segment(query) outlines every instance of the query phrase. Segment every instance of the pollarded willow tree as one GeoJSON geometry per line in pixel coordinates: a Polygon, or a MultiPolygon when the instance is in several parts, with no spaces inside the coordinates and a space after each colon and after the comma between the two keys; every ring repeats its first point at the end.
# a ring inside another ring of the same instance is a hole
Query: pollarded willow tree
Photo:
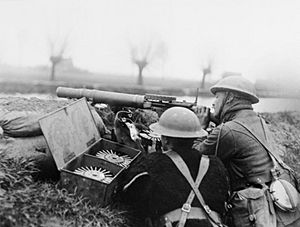
{"type": "Polygon", "coordinates": [[[205,84],[207,76],[211,74],[212,72],[212,59],[210,59],[208,60],[206,65],[202,67],[202,76],[201,85],[201,89],[205,89],[205,84]]]}
{"type": "Polygon", "coordinates": [[[163,63],[167,55],[167,48],[164,42],[162,41],[158,42],[150,41],[152,42],[148,42],[141,45],[130,45],[130,49],[131,59],[132,63],[136,65],[138,68],[138,76],[137,83],[138,85],[142,85],[144,84],[143,77],[143,73],[145,69],[146,68],[150,65],[159,60],[163,63]]]}
{"type": "Polygon", "coordinates": [[[53,81],[55,80],[56,76],[56,68],[59,63],[63,61],[64,57],[64,55],[68,46],[68,36],[64,37],[62,42],[59,41],[61,40],[53,39],[48,38],[48,42],[50,49],[50,55],[49,59],[51,63],[51,69],[50,80],[53,81]]]}

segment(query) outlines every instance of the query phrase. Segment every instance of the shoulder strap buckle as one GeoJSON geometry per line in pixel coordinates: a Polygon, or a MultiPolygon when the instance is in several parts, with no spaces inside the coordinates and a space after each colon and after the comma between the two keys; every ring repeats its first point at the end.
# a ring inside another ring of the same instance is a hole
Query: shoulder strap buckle
{"type": "Polygon", "coordinates": [[[275,167],[271,169],[271,172],[272,176],[275,180],[279,178],[280,176],[280,170],[275,167]]]}
{"type": "Polygon", "coordinates": [[[207,214],[210,214],[211,212],[211,210],[208,205],[205,205],[203,206],[205,211],[206,211],[207,214]]]}
{"type": "Polygon", "coordinates": [[[185,224],[188,212],[195,195],[196,195],[200,203],[202,208],[204,209],[207,219],[211,222],[212,226],[223,226],[219,224],[221,223],[221,221],[216,213],[211,211],[209,207],[205,202],[198,188],[209,167],[209,159],[206,155],[202,155],[199,166],[198,175],[195,182],[193,179],[187,166],[181,157],[176,153],[172,151],[168,151],[170,152],[165,153],[173,162],[178,169],[186,179],[187,181],[190,185],[192,189],[186,203],[182,205],[182,212],[178,226],[183,227],[185,224]]]}
{"type": "Polygon", "coordinates": [[[181,209],[183,212],[189,213],[191,210],[191,205],[188,203],[184,203],[181,209]]]}

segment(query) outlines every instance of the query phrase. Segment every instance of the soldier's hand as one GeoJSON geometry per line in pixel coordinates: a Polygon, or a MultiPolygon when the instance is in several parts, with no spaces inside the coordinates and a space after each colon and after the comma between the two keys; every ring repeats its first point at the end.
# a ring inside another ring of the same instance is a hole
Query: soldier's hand
{"type": "Polygon", "coordinates": [[[200,122],[202,128],[205,129],[208,127],[210,120],[210,108],[203,106],[196,106],[192,108],[194,109],[193,110],[197,116],[200,122]]]}

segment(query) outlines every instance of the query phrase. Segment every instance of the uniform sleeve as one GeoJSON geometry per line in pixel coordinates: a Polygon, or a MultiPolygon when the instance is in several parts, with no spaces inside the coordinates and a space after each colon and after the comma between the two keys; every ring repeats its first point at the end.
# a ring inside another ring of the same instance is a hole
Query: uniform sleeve
{"type": "Polygon", "coordinates": [[[194,143],[194,148],[198,150],[200,153],[208,155],[215,155],[217,156],[223,161],[230,159],[235,149],[235,145],[233,135],[231,130],[224,124],[225,125],[220,125],[213,130],[207,137],[204,141],[200,142],[201,141],[196,141],[195,145],[194,143]],[[218,140],[219,140],[219,144],[218,144],[218,140]],[[218,145],[218,149],[217,147],[217,143],[218,145]]]}
{"type": "Polygon", "coordinates": [[[149,162],[146,156],[141,156],[143,157],[140,157],[124,172],[120,183],[119,182],[120,191],[119,195],[122,197],[121,200],[126,203],[131,204],[140,203],[147,198],[148,190],[149,190],[150,178],[148,171],[148,162],[149,162]]]}

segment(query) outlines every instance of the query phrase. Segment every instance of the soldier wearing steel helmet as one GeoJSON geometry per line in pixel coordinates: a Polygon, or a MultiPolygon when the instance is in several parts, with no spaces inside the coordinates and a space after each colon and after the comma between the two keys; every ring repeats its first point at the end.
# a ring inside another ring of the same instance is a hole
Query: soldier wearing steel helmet
{"type": "MultiPolygon", "coordinates": [[[[231,199],[228,206],[230,213],[233,218],[233,222],[236,227],[253,226],[276,226],[276,218],[274,212],[269,208],[273,206],[267,194],[267,185],[272,181],[271,170],[273,166],[272,161],[268,153],[265,149],[246,128],[236,122],[239,122],[246,126],[259,137],[262,141],[266,142],[266,139],[260,118],[257,113],[253,111],[252,105],[259,102],[254,86],[251,82],[241,76],[227,76],[222,79],[215,85],[211,87],[211,92],[215,95],[215,99],[212,105],[214,111],[213,115],[219,121],[219,125],[213,130],[203,142],[195,144],[195,148],[202,154],[208,154],[215,155],[222,160],[228,172],[230,181],[231,191],[231,199]]],[[[195,110],[201,122],[202,128],[206,129],[209,122],[209,108],[199,108],[195,110]]]]}
{"type": "Polygon", "coordinates": [[[152,124],[150,127],[155,133],[161,135],[161,139],[163,151],[162,153],[155,152],[142,156],[132,164],[125,175],[123,182],[123,190],[120,196],[124,202],[129,203],[135,212],[141,219],[146,220],[146,224],[141,224],[138,226],[168,227],[177,225],[189,227],[204,226],[222,226],[221,216],[225,213],[224,205],[227,198],[229,186],[224,165],[217,157],[207,157],[201,154],[196,150],[192,148],[195,138],[206,136],[206,132],[201,127],[199,120],[194,112],[186,108],[180,107],[172,107],[164,112],[157,123],[152,124]],[[200,201],[190,185],[191,181],[195,183],[195,190],[200,190],[200,193],[204,199],[205,206],[200,201]],[[178,168],[173,159],[174,157],[180,160],[182,168],[178,168]],[[190,176],[189,181],[184,177],[187,172],[190,176]],[[185,169],[184,175],[180,170],[185,169]]]}

